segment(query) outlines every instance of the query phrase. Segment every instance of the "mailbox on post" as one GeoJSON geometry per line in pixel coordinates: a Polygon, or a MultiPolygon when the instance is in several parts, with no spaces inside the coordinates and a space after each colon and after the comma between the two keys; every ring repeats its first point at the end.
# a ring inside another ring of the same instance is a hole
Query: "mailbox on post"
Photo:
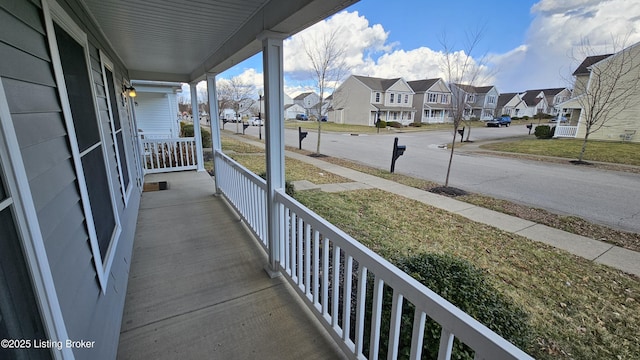
{"type": "Polygon", "coordinates": [[[228,121],[229,123],[229,120],[227,119],[222,119],[223,123],[223,127],[222,127],[224,131],[224,126],[225,126],[228,121]]]}
{"type": "Polygon", "coordinates": [[[246,129],[250,126],[249,125],[248,123],[243,123],[243,135],[245,135],[245,133],[246,129]]]}
{"type": "Polygon", "coordinates": [[[461,137],[461,144],[463,141],[464,134],[465,128],[464,126],[462,129],[458,129],[457,131],[458,133],[461,137]]]}
{"type": "Polygon", "coordinates": [[[302,143],[303,139],[305,139],[308,134],[308,132],[306,131],[301,131],[301,127],[299,127],[299,148],[301,151],[302,147],[302,143]]]}
{"type": "Polygon", "coordinates": [[[527,127],[529,131],[529,135],[530,135],[533,127],[533,123],[529,123],[531,124],[526,125],[526,129],[527,127]]]}
{"type": "Polygon", "coordinates": [[[393,173],[395,169],[395,163],[398,158],[403,155],[406,149],[406,145],[398,145],[398,139],[399,138],[395,137],[394,142],[393,152],[391,166],[390,172],[393,173]]]}

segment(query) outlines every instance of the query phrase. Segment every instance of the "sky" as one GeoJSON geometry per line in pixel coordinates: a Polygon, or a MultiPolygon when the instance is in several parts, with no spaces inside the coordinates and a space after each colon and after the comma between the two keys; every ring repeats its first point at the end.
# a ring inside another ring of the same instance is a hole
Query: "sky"
{"type": "MultiPolygon", "coordinates": [[[[387,78],[402,77],[406,80],[413,80],[443,77],[443,43],[457,51],[468,51],[468,34],[480,34],[480,41],[470,54],[476,63],[484,65],[486,70],[478,86],[495,85],[500,93],[519,92],[534,89],[572,86],[571,73],[586,55],[610,53],[640,41],[640,0],[435,0],[400,0],[393,2],[378,0],[363,0],[285,40],[284,49],[285,92],[292,97],[304,91],[313,91],[308,62],[303,53],[301,39],[339,28],[340,40],[347,49],[346,60],[350,74],[387,78]]],[[[238,76],[245,82],[261,88],[263,80],[261,53],[218,75],[218,81],[238,76]]]]}

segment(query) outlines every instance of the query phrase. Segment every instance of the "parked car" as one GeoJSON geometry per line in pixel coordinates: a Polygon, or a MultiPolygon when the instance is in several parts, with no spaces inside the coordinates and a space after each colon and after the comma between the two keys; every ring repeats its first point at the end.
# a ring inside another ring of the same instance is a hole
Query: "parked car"
{"type": "Polygon", "coordinates": [[[264,124],[263,120],[262,119],[254,118],[250,118],[249,121],[249,125],[254,126],[263,126],[264,124]]]}
{"type": "Polygon", "coordinates": [[[561,123],[567,122],[567,118],[568,117],[559,115],[555,117],[551,119],[550,118],[550,122],[558,122],[559,119],[561,123]]]}
{"type": "Polygon", "coordinates": [[[320,119],[321,122],[327,122],[327,116],[322,116],[320,119]]]}
{"type": "Polygon", "coordinates": [[[497,117],[487,122],[486,125],[488,127],[499,127],[504,126],[508,127],[511,123],[511,119],[510,116],[506,115],[505,116],[497,117]]]}
{"type": "Polygon", "coordinates": [[[307,121],[308,119],[307,115],[303,114],[297,114],[296,116],[296,120],[298,120],[307,121]]]}

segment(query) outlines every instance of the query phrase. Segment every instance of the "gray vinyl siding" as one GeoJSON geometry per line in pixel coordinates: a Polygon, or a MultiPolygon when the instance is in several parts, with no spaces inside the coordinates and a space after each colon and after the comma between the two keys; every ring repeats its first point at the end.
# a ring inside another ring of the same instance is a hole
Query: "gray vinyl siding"
{"type": "MultiPolygon", "coordinates": [[[[96,100],[107,158],[108,170],[114,186],[115,202],[122,229],[114,257],[105,294],[101,289],[96,273],[73,161],[47,41],[43,14],[38,1],[20,0],[0,0],[0,77],[4,87],[26,172],[58,298],[69,338],[96,341],[94,350],[74,350],[77,359],[113,359],[116,355],[140,194],[135,186],[126,209],[122,198],[110,125],[105,115],[106,101],[99,56],[99,49],[107,54],[114,63],[117,88],[127,73],[91,21],[83,11],[83,7],[74,1],[59,1],[69,16],[87,33],[96,100]]],[[[130,128],[127,117],[121,115],[125,152],[130,164],[134,163],[130,128]]],[[[136,171],[130,171],[132,185],[136,183],[136,171]]]]}

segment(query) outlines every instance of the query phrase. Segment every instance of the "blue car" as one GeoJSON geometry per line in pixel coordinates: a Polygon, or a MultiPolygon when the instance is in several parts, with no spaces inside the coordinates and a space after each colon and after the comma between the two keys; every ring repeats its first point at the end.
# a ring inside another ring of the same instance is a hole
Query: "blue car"
{"type": "Polygon", "coordinates": [[[511,123],[511,119],[510,116],[506,115],[505,116],[497,117],[491,120],[486,123],[487,127],[499,127],[504,126],[508,127],[511,123]]]}

